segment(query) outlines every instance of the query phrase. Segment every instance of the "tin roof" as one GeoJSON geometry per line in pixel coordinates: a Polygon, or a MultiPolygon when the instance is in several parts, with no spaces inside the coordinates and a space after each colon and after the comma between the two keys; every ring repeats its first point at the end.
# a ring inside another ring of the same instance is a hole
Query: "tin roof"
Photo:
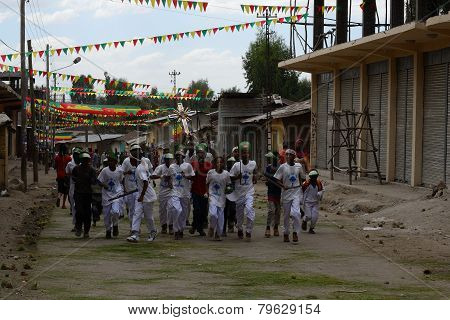
{"type": "MultiPolygon", "coordinates": [[[[307,101],[297,102],[287,106],[276,109],[271,112],[271,119],[277,119],[289,117],[304,114],[310,112],[311,108],[311,100],[305,100],[307,101]]],[[[241,120],[241,123],[254,123],[262,121],[267,120],[267,114],[262,114],[264,115],[259,115],[241,120]]]]}

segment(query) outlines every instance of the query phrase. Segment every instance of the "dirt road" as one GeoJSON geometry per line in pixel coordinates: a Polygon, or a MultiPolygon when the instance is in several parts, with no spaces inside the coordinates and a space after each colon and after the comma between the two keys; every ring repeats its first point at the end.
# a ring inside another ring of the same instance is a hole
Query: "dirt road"
{"type": "MultiPolygon", "coordinates": [[[[170,240],[168,236],[159,236],[154,243],[131,244],[126,242],[127,221],[121,220],[119,239],[105,240],[102,226],[93,230],[89,241],[76,239],[70,231],[71,218],[66,210],[55,210],[35,249],[31,252],[37,259],[24,285],[38,290],[21,291],[23,296],[3,290],[11,298],[92,299],[327,299],[444,299],[450,297],[450,269],[448,229],[448,211],[429,219],[441,224],[441,235],[425,221],[415,221],[413,207],[424,216],[423,208],[413,203],[422,199],[428,191],[395,185],[381,186],[362,182],[354,187],[345,186],[339,182],[327,182],[327,191],[316,235],[301,233],[299,245],[283,243],[281,237],[263,238],[266,211],[264,185],[258,184],[255,205],[257,212],[257,221],[254,239],[249,243],[238,240],[236,234],[231,234],[222,243],[188,235],[183,241],[170,240]],[[363,231],[364,226],[374,227],[381,226],[379,231],[363,231]]],[[[449,206],[444,199],[433,200],[426,204],[441,211],[449,206]]]]}

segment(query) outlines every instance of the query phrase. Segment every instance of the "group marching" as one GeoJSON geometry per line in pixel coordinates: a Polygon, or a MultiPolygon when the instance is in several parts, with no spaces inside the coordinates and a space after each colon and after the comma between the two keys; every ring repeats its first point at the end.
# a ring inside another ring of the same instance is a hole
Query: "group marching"
{"type": "MultiPolygon", "coordinates": [[[[190,143],[187,147],[172,154],[166,149],[159,164],[154,167],[151,160],[145,157],[140,146],[134,143],[130,148],[128,157],[120,161],[115,153],[109,153],[98,170],[91,166],[91,154],[77,148],[73,148],[71,158],[62,154],[58,171],[58,185],[64,175],[68,180],[68,196],[75,236],[89,238],[89,233],[92,225],[96,226],[102,213],[106,239],[119,237],[119,221],[126,215],[129,221],[126,241],[133,243],[138,242],[145,233],[140,228],[143,219],[147,227],[146,237],[148,242],[155,241],[158,233],[171,235],[176,241],[185,238],[185,231],[219,241],[236,231],[239,239],[251,240],[253,235],[256,215],[254,206],[255,186],[259,178],[257,162],[250,159],[250,145],[247,141],[232,149],[228,158],[209,153],[207,145],[190,143]],[[154,203],[158,200],[159,228],[154,220],[154,203]],[[159,179],[158,193],[154,190],[159,179]],[[191,204],[193,209],[190,223],[191,204]]],[[[298,242],[301,230],[314,234],[319,215],[319,205],[324,191],[323,184],[318,178],[319,174],[317,170],[309,170],[307,163],[295,150],[285,148],[282,153],[270,152],[266,155],[267,165],[264,171],[267,189],[267,222],[264,237],[280,236],[279,225],[283,213],[283,242],[298,242]]]]}

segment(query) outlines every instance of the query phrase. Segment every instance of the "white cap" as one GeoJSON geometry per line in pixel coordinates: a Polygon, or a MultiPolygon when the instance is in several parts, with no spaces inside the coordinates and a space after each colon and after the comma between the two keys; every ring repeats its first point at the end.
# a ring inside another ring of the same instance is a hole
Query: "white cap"
{"type": "Polygon", "coordinates": [[[89,153],[83,152],[82,154],[81,152],[80,159],[86,158],[91,159],[91,155],[90,157],[89,153]]]}
{"type": "Polygon", "coordinates": [[[286,156],[287,154],[291,154],[295,156],[296,154],[296,152],[292,149],[287,149],[285,152],[286,156]]]}
{"type": "Polygon", "coordinates": [[[132,146],[131,144],[130,150],[139,150],[142,148],[137,144],[133,144],[132,146]]]}
{"type": "Polygon", "coordinates": [[[310,178],[312,176],[317,176],[315,177],[319,176],[319,174],[317,170],[311,170],[309,173],[310,178]]]}

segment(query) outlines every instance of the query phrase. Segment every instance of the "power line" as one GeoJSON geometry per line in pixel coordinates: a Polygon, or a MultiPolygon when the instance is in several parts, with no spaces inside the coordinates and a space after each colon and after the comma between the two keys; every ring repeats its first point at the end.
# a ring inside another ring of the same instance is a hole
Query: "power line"
{"type": "Polygon", "coordinates": [[[0,38],[0,42],[4,44],[5,46],[14,51],[18,53],[19,53],[19,51],[15,49],[14,49],[6,43],[1,39],[0,38]]]}
{"type": "MultiPolygon", "coordinates": [[[[31,17],[33,24],[36,24],[36,22],[39,26],[39,22],[37,20],[37,15],[32,0],[27,1],[28,7],[30,9],[31,17]]],[[[42,43],[40,39],[41,37],[42,39],[42,32],[39,31],[41,30],[37,28],[33,25],[31,25],[30,28],[33,28],[35,32],[36,35],[35,40],[35,45],[38,44],[39,48],[42,48],[42,43]]]]}
{"type": "MultiPolygon", "coordinates": [[[[38,26],[41,27],[38,11],[35,4],[36,0],[29,0],[29,2],[31,5],[34,11],[34,13],[37,23],[38,26]]],[[[38,42],[41,47],[43,47],[42,41],[43,41],[45,37],[42,32],[40,28],[38,29],[37,29],[39,34],[40,40],[39,38],[38,42]]]]}

